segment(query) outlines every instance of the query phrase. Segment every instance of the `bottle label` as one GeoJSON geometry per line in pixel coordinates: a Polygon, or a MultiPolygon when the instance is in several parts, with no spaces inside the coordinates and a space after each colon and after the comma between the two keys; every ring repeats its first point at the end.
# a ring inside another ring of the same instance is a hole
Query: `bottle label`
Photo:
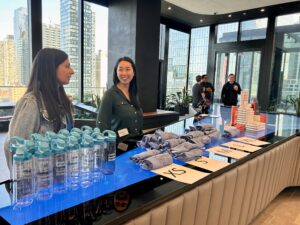
{"type": "Polygon", "coordinates": [[[65,155],[63,154],[58,155],[54,156],[54,161],[55,159],[54,166],[54,176],[64,176],[65,174],[65,155]]]}
{"type": "Polygon", "coordinates": [[[51,185],[51,176],[52,172],[50,158],[46,157],[48,158],[40,158],[36,159],[36,183],[37,189],[48,187],[51,185]]]}
{"type": "Polygon", "coordinates": [[[93,154],[93,150],[90,148],[82,148],[81,151],[82,155],[81,156],[81,171],[84,172],[88,172],[92,170],[94,161],[93,154]]]}
{"type": "Polygon", "coordinates": [[[79,170],[79,151],[77,150],[73,151],[68,152],[68,167],[69,175],[72,176],[78,176],[79,170]]]}
{"type": "Polygon", "coordinates": [[[107,146],[107,154],[106,161],[114,161],[116,157],[116,150],[115,143],[111,142],[113,143],[108,143],[107,146]]]}

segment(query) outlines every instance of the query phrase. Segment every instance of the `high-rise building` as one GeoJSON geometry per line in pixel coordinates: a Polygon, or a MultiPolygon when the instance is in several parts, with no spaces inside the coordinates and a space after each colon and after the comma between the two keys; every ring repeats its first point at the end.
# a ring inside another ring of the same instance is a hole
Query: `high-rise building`
{"type": "Polygon", "coordinates": [[[20,73],[21,83],[23,85],[27,85],[29,80],[29,73],[30,59],[29,54],[30,54],[29,50],[28,25],[28,13],[26,8],[22,7],[20,7],[14,11],[14,37],[16,52],[16,64],[20,73]]]}
{"type": "Polygon", "coordinates": [[[47,47],[56,48],[60,49],[60,25],[56,24],[43,24],[42,34],[43,40],[43,48],[47,47]]]}
{"type": "Polygon", "coordinates": [[[13,35],[8,35],[6,39],[2,41],[0,41],[0,85],[6,86],[15,85],[20,83],[20,79],[19,74],[17,71],[16,60],[16,55],[14,39],[13,35]]]}
{"type": "MultiPolygon", "coordinates": [[[[80,69],[79,64],[79,31],[78,8],[78,0],[60,0],[60,16],[61,20],[60,35],[61,49],[65,51],[69,56],[70,61],[75,74],[70,81],[70,84],[66,86],[66,90],[69,94],[73,96],[73,99],[79,99],[80,81],[80,77],[77,75],[80,69]]],[[[91,9],[89,3],[84,2],[84,40],[83,47],[84,45],[83,59],[84,57],[83,66],[84,81],[85,89],[85,93],[91,93],[92,81],[92,77],[95,72],[95,57],[94,52],[95,46],[95,16],[91,9]]]]}

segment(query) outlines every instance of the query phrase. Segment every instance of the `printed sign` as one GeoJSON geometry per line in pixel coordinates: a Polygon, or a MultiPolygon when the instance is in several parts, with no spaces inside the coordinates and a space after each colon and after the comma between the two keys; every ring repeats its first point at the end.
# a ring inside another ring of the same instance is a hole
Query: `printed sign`
{"type": "Polygon", "coordinates": [[[233,140],[249,144],[257,146],[261,146],[263,145],[270,144],[269,142],[261,141],[253,138],[247,137],[239,137],[241,138],[237,138],[233,139],[233,140]]]}
{"type": "Polygon", "coordinates": [[[232,142],[228,142],[223,144],[222,145],[232,148],[248,152],[254,152],[262,148],[260,147],[254,146],[239,142],[231,141],[232,142]]]}
{"type": "Polygon", "coordinates": [[[219,161],[205,157],[201,157],[201,158],[187,162],[187,163],[195,166],[201,168],[208,170],[213,172],[218,170],[230,164],[226,162],[219,161]]]}
{"type": "Polygon", "coordinates": [[[210,173],[205,173],[198,171],[182,166],[178,165],[173,163],[173,164],[170,165],[156,170],[152,170],[152,172],[183,183],[191,184],[195,182],[208,175],[210,173]]]}
{"type": "Polygon", "coordinates": [[[218,155],[224,156],[229,158],[238,159],[242,158],[249,154],[249,153],[244,152],[235,150],[229,148],[218,146],[215,147],[207,149],[207,151],[212,152],[218,155]]]}
{"type": "Polygon", "coordinates": [[[118,134],[120,138],[121,137],[128,135],[129,133],[127,128],[123,128],[125,129],[118,130],[118,134]]]}

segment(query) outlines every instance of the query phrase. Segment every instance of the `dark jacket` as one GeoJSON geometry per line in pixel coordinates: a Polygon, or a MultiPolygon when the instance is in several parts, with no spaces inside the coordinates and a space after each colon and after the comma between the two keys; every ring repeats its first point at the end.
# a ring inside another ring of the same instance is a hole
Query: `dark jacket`
{"type": "Polygon", "coordinates": [[[238,97],[236,96],[241,93],[241,89],[240,85],[236,82],[235,81],[232,85],[230,82],[226,82],[228,83],[225,83],[222,89],[221,95],[221,99],[224,104],[224,105],[229,106],[236,106],[238,101],[238,97]],[[238,91],[234,90],[234,87],[235,85],[238,86],[238,91]]]}

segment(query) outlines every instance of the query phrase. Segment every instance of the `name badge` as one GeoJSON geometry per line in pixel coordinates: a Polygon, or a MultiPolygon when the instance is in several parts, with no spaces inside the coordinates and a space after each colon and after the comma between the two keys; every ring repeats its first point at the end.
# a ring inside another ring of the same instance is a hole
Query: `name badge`
{"type": "Polygon", "coordinates": [[[128,145],[124,143],[122,143],[122,142],[118,144],[117,148],[123,151],[127,151],[128,147],[128,145]]]}
{"type": "Polygon", "coordinates": [[[129,133],[127,128],[123,128],[125,129],[118,130],[118,134],[120,138],[121,137],[128,135],[129,133]]]}

